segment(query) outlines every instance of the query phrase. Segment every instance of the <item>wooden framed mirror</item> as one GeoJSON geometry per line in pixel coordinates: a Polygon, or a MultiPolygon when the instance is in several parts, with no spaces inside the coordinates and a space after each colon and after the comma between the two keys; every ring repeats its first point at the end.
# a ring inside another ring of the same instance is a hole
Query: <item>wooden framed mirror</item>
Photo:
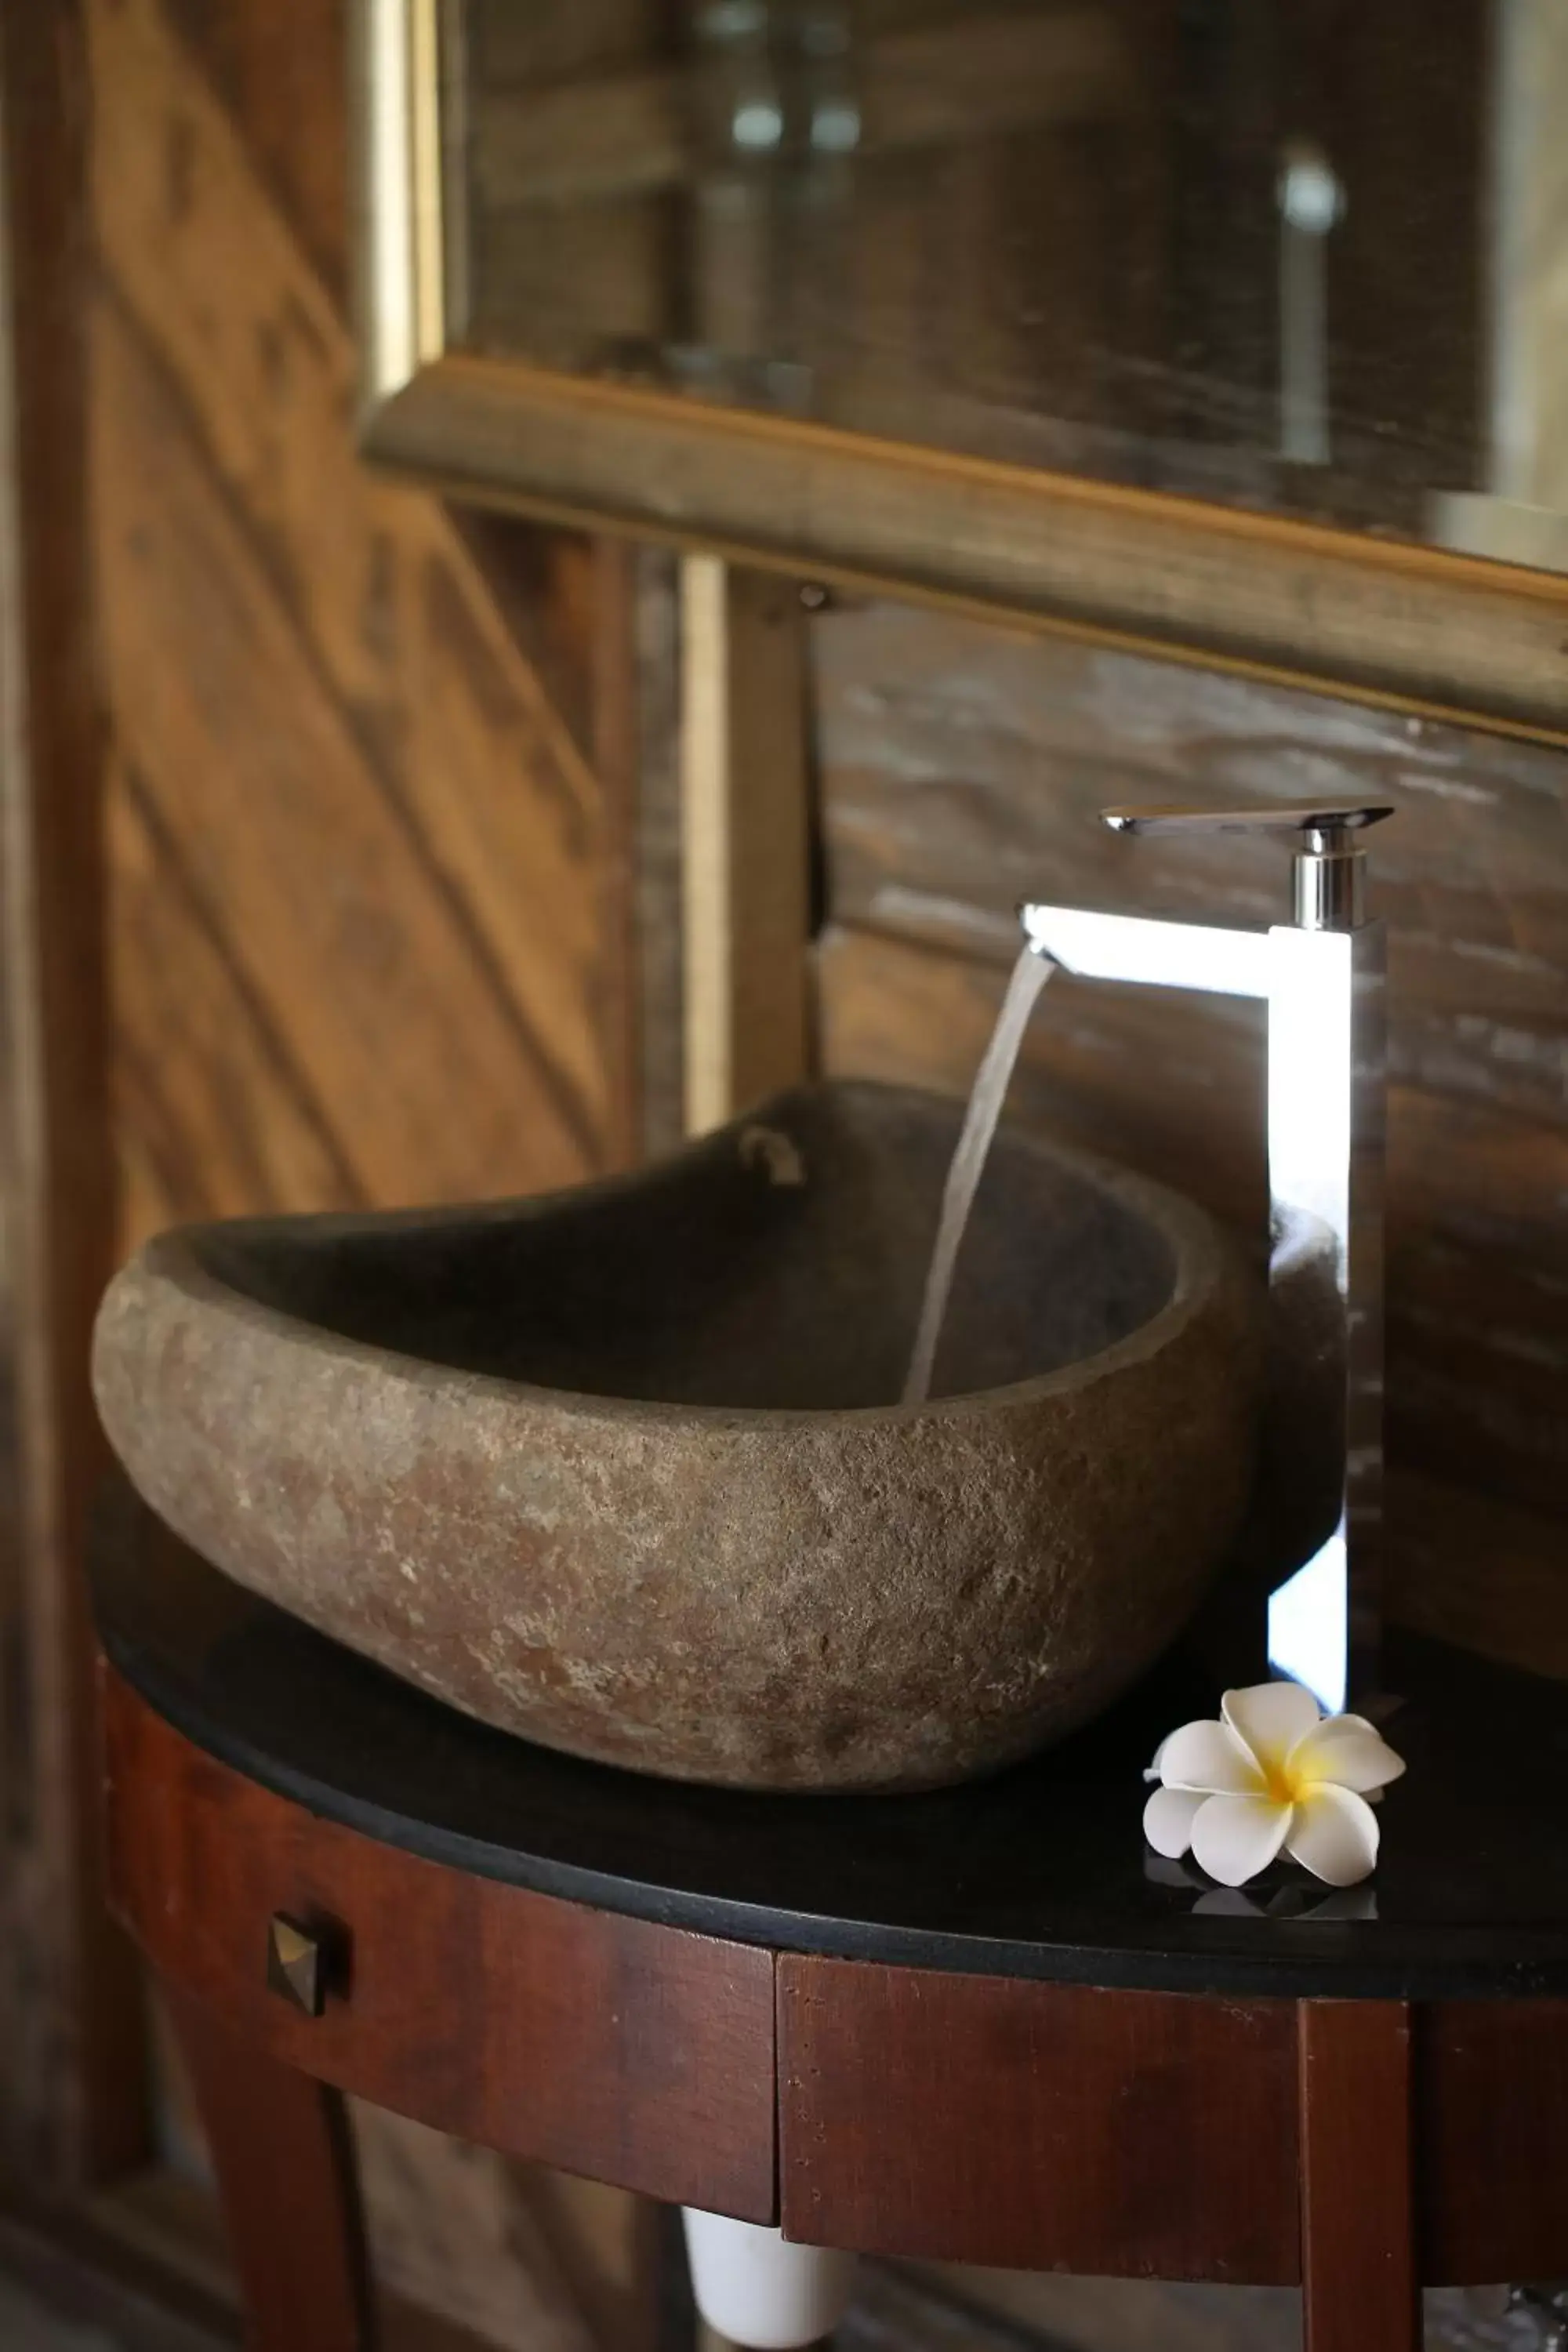
{"type": "Polygon", "coordinates": [[[1568,29],[1552,0],[1459,0],[1436,16],[1414,0],[1173,7],[1155,0],[360,0],[365,450],[465,497],[699,546],[752,564],[860,585],[1558,740],[1568,735],[1567,478],[1553,426],[1568,402],[1555,91],[1568,94],[1568,29]]]}

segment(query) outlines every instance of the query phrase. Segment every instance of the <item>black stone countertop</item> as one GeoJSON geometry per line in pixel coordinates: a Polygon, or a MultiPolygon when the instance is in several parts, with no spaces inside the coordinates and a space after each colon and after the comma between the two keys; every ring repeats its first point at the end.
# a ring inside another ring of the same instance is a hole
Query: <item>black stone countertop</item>
{"type": "Polygon", "coordinates": [[[940,1794],[881,1798],[773,1797],[656,1781],[564,1757],[489,1729],[416,1691],[238,1587],[174,1538],[121,1488],[101,1514],[91,1578],[99,1633],[112,1664],[155,1709],[205,1751],[318,1814],[436,1862],[595,1906],[770,1948],[966,1972],[1215,1993],[1401,1998],[1568,1996],[1568,1687],[1411,1636],[1390,1640],[1386,1679],[1404,1702],[1384,1727],[1410,1769],[1383,1802],[1384,1856],[1374,1881],[1339,1895],[1286,1866],[1239,1894],[1148,1853],[1140,1832],[1143,1767],[1164,1731],[1218,1705],[1190,1666],[1170,1663],[1089,1730],[997,1779],[940,1794]]]}

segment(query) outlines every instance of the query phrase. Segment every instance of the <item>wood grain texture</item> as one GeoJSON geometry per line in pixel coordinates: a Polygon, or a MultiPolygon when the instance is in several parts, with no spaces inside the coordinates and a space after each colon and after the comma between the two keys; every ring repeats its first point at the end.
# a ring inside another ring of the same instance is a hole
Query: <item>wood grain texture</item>
{"type": "Polygon", "coordinates": [[[584,1135],[538,1080],[436,875],[387,802],[340,705],[326,693],[291,620],[183,432],[165,382],[121,310],[104,308],[95,335],[99,509],[106,572],[105,642],[119,736],[137,771],[151,780],[195,887],[216,914],[247,985],[289,1037],[310,1098],[332,1122],[367,1194],[449,1197],[572,1179],[587,1160],[584,1135]],[[200,665],[170,662],[169,645],[200,645],[200,665]]]}
{"type": "Polygon", "coordinates": [[[1559,2278],[1568,2259],[1568,2001],[1523,2001],[1431,2003],[1416,2013],[1415,2130],[1419,2166],[1419,2233],[1423,2274],[1428,2283],[1559,2278]]]}
{"type": "Polygon", "coordinates": [[[1395,2002],[1303,2001],[1299,2008],[1301,2231],[1305,2352],[1358,2352],[1373,2343],[1384,2352],[1421,2352],[1422,2321],[1415,2235],[1412,2098],[1412,2017],[1407,2004],[1395,2002]]]}
{"type": "Polygon", "coordinates": [[[204,1756],[107,1672],[104,1680],[109,1828],[115,1906],[158,1972],[271,2058],[471,2141],[659,2196],[764,2222],[774,2215],[773,1961],[768,1954],[584,1908],[426,1864],[311,1817],[204,1756]],[[265,1986],[266,1923],[275,1910],[322,1926],[342,1955],[337,1993],[320,2020],[304,2019],[265,1986]]]}
{"type": "Polygon", "coordinates": [[[167,1997],[194,2083],[218,2176],[234,2257],[244,2295],[252,2352],[370,2352],[374,2338],[369,2275],[353,2145],[341,2094],[267,2055],[254,2042],[235,2036],[200,2004],[171,1990],[167,1997]]]}
{"type": "Polygon", "coordinates": [[[1308,688],[1396,716],[1479,724],[1506,737],[1568,746],[1561,656],[1567,593],[1553,573],[1210,505],[1203,499],[1109,485],[737,408],[710,407],[676,393],[463,352],[445,354],[381,397],[363,426],[362,445],[379,464],[458,497],[575,526],[628,531],[863,594],[892,593],[952,617],[1023,627],[1096,651],[1131,652],[1282,689],[1308,688]]]}
{"type": "Polygon", "coordinates": [[[1394,1618],[1415,1630],[1535,1673],[1568,1681],[1568,1609],[1564,1605],[1564,1537],[1560,1517],[1525,1508],[1449,1480],[1401,1471],[1388,1486],[1387,1601],[1394,1618]]]}
{"type": "Polygon", "coordinates": [[[605,1159],[632,1163],[640,1158],[647,1133],[640,992],[644,909],[637,870],[641,843],[641,764],[645,740],[644,685],[646,671],[639,646],[643,586],[637,551],[625,542],[601,536],[591,543],[585,585],[593,616],[586,634],[591,652],[587,678],[586,739],[604,811],[597,854],[597,955],[593,1001],[606,1097],[617,1109],[605,1142],[605,1159]]]}
{"type": "Polygon", "coordinates": [[[683,896],[686,1123],[690,1133],[702,1133],[805,1075],[810,1057],[806,969],[810,879],[810,830],[805,614],[792,584],[696,554],[682,565],[681,837],[683,896]]]}
{"type": "Polygon", "coordinates": [[[634,857],[637,896],[638,1054],[642,1141],[648,1159],[677,1149],[685,1137],[685,1015],[683,986],[680,698],[680,568],[679,560],[663,549],[642,547],[636,552],[635,621],[637,712],[637,818],[634,857]]]}
{"type": "Polygon", "coordinates": [[[117,1026],[115,1117],[132,1231],[159,1221],[250,1213],[264,1208],[323,1209],[363,1202],[364,1185],[339,1139],[331,1114],[300,1066],[287,1033],[237,961],[225,929],[192,874],[186,854],[144,781],[121,755],[113,766],[108,801],[109,850],[114,876],[114,921],[108,931],[117,1026]]]}
{"type": "Polygon", "coordinates": [[[3,179],[0,198],[0,1003],[4,1015],[0,1114],[5,1149],[5,1385],[14,1403],[4,1485],[13,1502],[0,1550],[0,1778],[6,1790],[0,1854],[0,2146],[32,2178],[64,2192],[139,2157],[146,2130],[135,1974],[102,1909],[89,1707],[89,1644],[79,1585],[85,1509],[105,1458],[86,1376],[89,1330],[115,1247],[103,949],[102,766],[104,719],[93,642],[89,537],[80,456],[87,394],[82,326],[86,263],[82,22],[69,0],[42,0],[0,20],[3,179]]]}
{"type": "Polygon", "coordinates": [[[806,2242],[1005,2266],[1253,2283],[1289,2282],[1299,2275],[1292,2003],[1232,2002],[951,1975],[784,1955],[779,1960],[780,2212],[785,2232],[806,2242]]]}
{"type": "Polygon", "coordinates": [[[352,279],[349,156],[343,131],[348,110],[349,11],[344,0],[169,0],[169,18],[185,46],[203,65],[225,110],[240,129],[254,163],[340,307],[347,308],[352,279]]]}
{"type": "MultiPolygon", "coordinates": [[[[479,549],[433,501],[368,480],[352,454],[353,348],[340,309],[271,195],[243,134],[152,0],[114,7],[94,2],[90,27],[100,106],[95,163],[107,289],[100,320],[94,454],[113,712],[128,759],[266,1022],[306,1081],[304,1113],[328,1118],[360,1191],[383,1199],[534,1188],[625,1158],[633,1130],[618,949],[604,891],[616,854],[598,775],[574,726],[553,704],[516,611],[561,585],[559,567],[498,589],[510,541],[491,533],[479,549]],[[184,488],[147,535],[135,492],[163,465],[184,488]],[[138,616],[181,661],[150,665],[138,616]],[[120,398],[126,372],[142,389],[129,411],[120,398]]],[[[187,1137],[191,1158],[223,1147],[210,1126],[187,1137]]],[[[592,635],[582,598],[572,627],[592,635]]]]}

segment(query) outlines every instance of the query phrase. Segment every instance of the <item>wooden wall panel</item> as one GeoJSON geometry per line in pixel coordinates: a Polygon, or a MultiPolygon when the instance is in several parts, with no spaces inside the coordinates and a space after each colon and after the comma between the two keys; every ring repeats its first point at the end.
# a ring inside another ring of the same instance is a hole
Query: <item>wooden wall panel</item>
{"type": "Polygon", "coordinates": [[[437,501],[371,478],[349,456],[355,361],[343,318],[262,191],[237,130],[180,54],[152,0],[94,8],[95,52],[100,79],[126,95],[103,122],[100,158],[104,245],[113,285],[150,343],[173,372],[217,489],[236,500],[258,562],[273,577],[347,723],[363,740],[379,785],[473,936],[499,997],[529,1026],[531,1050],[584,1129],[604,1118],[604,1066],[593,993],[598,911],[591,882],[604,806],[598,782],[526,656],[459,528],[437,501]],[[166,161],[181,156],[176,185],[166,161]]]}
{"type": "Polygon", "coordinates": [[[79,1567],[89,1501],[106,1458],[86,1374],[90,1322],[113,1255],[115,1202],[109,1152],[101,835],[103,713],[94,657],[89,531],[81,456],[88,391],[82,310],[88,265],[81,17],[74,0],[0,11],[0,1144],[5,1181],[0,1490],[7,1506],[0,1542],[0,2160],[45,2196],[78,2189],[140,2156],[146,2130],[135,1969],[101,1908],[89,1680],[90,1644],[79,1567]]]}
{"type": "Polygon", "coordinates": [[[136,771],[123,755],[114,762],[108,799],[109,852],[115,885],[110,984],[119,1017],[113,1074],[126,1222],[135,1231],[169,1215],[185,1219],[279,1209],[325,1208],[359,1201],[364,1191],[331,1123],[313,1099],[283,1032],[236,961],[230,941],[193,877],[179,840],[136,771]]]}
{"type": "Polygon", "coordinates": [[[342,130],[347,112],[349,44],[345,0],[316,0],[313,5],[278,5],[272,0],[169,0],[168,17],[193,56],[202,63],[216,95],[243,131],[253,164],[341,308],[346,310],[352,277],[350,158],[342,130]]]}
{"type": "Polygon", "coordinates": [[[97,318],[95,438],[107,667],[117,731],[254,996],[286,1037],[315,1116],[331,1125],[366,1198],[447,1197],[569,1181],[595,1163],[594,1133],[546,1082],[468,923],[426,847],[385,793],[339,701],[325,689],[309,645],[184,432],[169,384],[119,305],[106,301],[97,318]]]}
{"type": "MultiPolygon", "coordinates": [[[[182,858],[187,883],[297,1081],[300,1117],[331,1132],[346,1196],[386,1200],[526,1189],[568,1180],[626,1156],[631,1114],[604,982],[612,948],[603,887],[615,813],[576,730],[552,700],[495,572],[505,569],[505,533],[481,551],[435,500],[370,479],[353,457],[353,353],[339,299],[272,194],[247,138],[154,0],[94,0],[89,13],[96,89],[98,219],[104,273],[98,315],[94,457],[110,697],[126,766],[182,858]]],[[[211,1129],[189,1137],[194,1160],[225,1147],[211,1129]]],[[[319,107],[303,127],[318,144],[327,129],[319,107]]]]}

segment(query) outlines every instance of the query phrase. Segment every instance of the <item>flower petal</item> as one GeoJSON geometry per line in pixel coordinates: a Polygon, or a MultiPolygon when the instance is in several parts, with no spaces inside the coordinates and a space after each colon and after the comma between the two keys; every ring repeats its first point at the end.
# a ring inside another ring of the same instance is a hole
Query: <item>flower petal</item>
{"type": "Polygon", "coordinates": [[[1274,1860],[1290,1828],[1293,1808],[1266,1796],[1225,1794],[1210,1796],[1199,1810],[1193,1824],[1193,1854],[1203,1869],[1224,1885],[1237,1887],[1259,1874],[1274,1860]]]}
{"type": "Polygon", "coordinates": [[[1163,1744],[1159,1753],[1161,1773],[1167,1787],[1203,1790],[1206,1793],[1256,1791],[1263,1787],[1263,1777],[1248,1748],[1227,1726],[1213,1719],[1200,1719],[1174,1730],[1163,1744]]]}
{"type": "Polygon", "coordinates": [[[1386,1744],[1376,1730],[1358,1718],[1333,1717],[1300,1739],[1289,1757],[1289,1769],[1308,1781],[1333,1784],[1363,1794],[1381,1790],[1405,1773],[1405,1762],[1386,1744]]]}
{"type": "Polygon", "coordinates": [[[1178,1860],[1186,1854],[1191,1844],[1193,1821],[1199,1808],[1209,1801],[1203,1792],[1161,1787],[1153,1791],[1146,1801],[1143,1816],[1143,1832],[1148,1844],[1166,1859],[1178,1860]]]}
{"type": "Polygon", "coordinates": [[[1225,1693],[1222,1704],[1223,1717],[1261,1762],[1282,1761],[1292,1747],[1321,1721],[1321,1710],[1314,1696],[1300,1684],[1281,1680],[1225,1693]]]}
{"type": "Polygon", "coordinates": [[[1337,1886],[1353,1885],[1370,1875],[1376,1864],[1380,1827],[1371,1808],[1361,1796],[1349,1790],[1324,1783],[1310,1790],[1297,1807],[1287,1846],[1291,1857],[1325,1883],[1337,1886]]]}

